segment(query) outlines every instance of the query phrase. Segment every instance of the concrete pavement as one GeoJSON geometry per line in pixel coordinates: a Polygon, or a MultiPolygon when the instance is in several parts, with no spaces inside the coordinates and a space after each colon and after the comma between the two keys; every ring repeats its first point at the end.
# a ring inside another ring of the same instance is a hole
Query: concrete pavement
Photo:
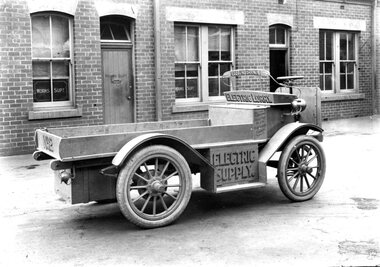
{"type": "Polygon", "coordinates": [[[274,170],[269,172],[269,183],[267,187],[252,190],[214,195],[199,189],[194,190],[188,207],[175,224],[164,228],[149,230],[140,230],[123,218],[116,203],[104,205],[93,203],[71,206],[60,201],[53,191],[53,180],[48,161],[36,162],[28,155],[5,157],[0,158],[0,179],[2,183],[0,190],[0,235],[0,266],[36,265],[63,266],[112,266],[116,265],[133,266],[292,266],[380,266],[380,179],[379,171],[380,131],[380,116],[353,119],[324,122],[325,140],[323,144],[327,159],[327,170],[324,184],[314,199],[301,203],[291,203],[283,196],[278,186],[274,170]]]}

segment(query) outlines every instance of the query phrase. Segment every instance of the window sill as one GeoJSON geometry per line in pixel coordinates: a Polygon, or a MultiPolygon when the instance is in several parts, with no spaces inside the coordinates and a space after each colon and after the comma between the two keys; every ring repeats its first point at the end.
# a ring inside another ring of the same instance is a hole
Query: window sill
{"type": "Polygon", "coordinates": [[[340,101],[355,100],[365,99],[365,94],[363,93],[341,93],[339,94],[322,94],[321,98],[322,102],[340,101]]]}
{"type": "Polygon", "coordinates": [[[182,104],[176,103],[172,108],[172,113],[182,113],[193,112],[208,111],[209,109],[209,105],[220,104],[222,104],[226,102],[224,101],[215,101],[215,102],[195,103],[190,103],[182,104]]]}
{"type": "Polygon", "coordinates": [[[57,109],[59,108],[55,109],[51,109],[35,110],[29,111],[28,115],[28,119],[31,120],[56,119],[59,118],[64,118],[81,117],[82,115],[82,108],[65,108],[57,109]]]}

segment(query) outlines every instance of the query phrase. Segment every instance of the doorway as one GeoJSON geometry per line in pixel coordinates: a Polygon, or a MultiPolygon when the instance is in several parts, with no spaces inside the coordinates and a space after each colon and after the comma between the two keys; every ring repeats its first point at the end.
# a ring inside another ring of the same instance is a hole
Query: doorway
{"type": "MultiPolygon", "coordinates": [[[[277,77],[289,75],[287,73],[287,51],[285,50],[270,50],[270,72],[272,76],[276,79],[277,77]]],[[[277,89],[278,85],[271,78],[270,83],[270,91],[273,92],[277,89]]]]}
{"type": "Polygon", "coordinates": [[[134,121],[134,102],[134,87],[133,64],[133,44],[131,38],[131,29],[132,23],[127,19],[117,16],[101,17],[101,44],[102,66],[103,93],[104,99],[104,124],[110,124],[129,123],[134,121]]]}
{"type": "MultiPolygon", "coordinates": [[[[272,76],[276,79],[277,77],[289,75],[289,44],[290,40],[289,35],[289,27],[279,24],[278,25],[274,25],[269,28],[269,37],[270,59],[270,72],[272,76]]],[[[280,86],[270,78],[270,91],[273,92],[280,86]]]]}

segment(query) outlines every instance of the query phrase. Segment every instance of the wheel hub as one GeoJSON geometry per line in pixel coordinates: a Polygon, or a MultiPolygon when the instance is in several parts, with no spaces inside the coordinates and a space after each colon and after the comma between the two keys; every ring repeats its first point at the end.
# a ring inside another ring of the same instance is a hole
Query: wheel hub
{"type": "Polygon", "coordinates": [[[300,174],[304,174],[308,172],[310,172],[311,169],[310,169],[306,163],[301,163],[299,167],[299,170],[300,174]]]}
{"type": "Polygon", "coordinates": [[[157,178],[154,178],[148,185],[148,189],[149,193],[153,196],[158,196],[160,194],[164,193],[166,191],[166,187],[164,183],[161,179],[157,178]]]}
{"type": "Polygon", "coordinates": [[[154,181],[151,186],[153,194],[154,193],[163,193],[165,189],[165,186],[161,183],[163,182],[158,181],[154,181]]]}

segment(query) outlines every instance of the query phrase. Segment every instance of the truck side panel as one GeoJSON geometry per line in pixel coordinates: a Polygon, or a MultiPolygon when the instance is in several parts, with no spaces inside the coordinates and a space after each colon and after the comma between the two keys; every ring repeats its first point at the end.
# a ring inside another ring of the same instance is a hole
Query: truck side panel
{"type": "MultiPolygon", "coordinates": [[[[54,151],[53,156],[62,161],[72,161],[89,159],[94,158],[101,158],[113,156],[129,141],[143,134],[150,133],[161,133],[175,136],[190,145],[195,147],[201,145],[207,146],[214,143],[221,142],[226,142],[252,139],[254,135],[252,125],[245,124],[243,125],[211,126],[205,127],[184,128],[180,129],[169,129],[141,132],[133,132],[113,134],[108,134],[89,136],[72,137],[62,138],[58,144],[58,149],[54,144],[54,151]]],[[[43,146],[39,147],[42,151],[50,155],[43,146]]],[[[38,138],[41,138],[42,132],[37,132],[38,138]]]]}

